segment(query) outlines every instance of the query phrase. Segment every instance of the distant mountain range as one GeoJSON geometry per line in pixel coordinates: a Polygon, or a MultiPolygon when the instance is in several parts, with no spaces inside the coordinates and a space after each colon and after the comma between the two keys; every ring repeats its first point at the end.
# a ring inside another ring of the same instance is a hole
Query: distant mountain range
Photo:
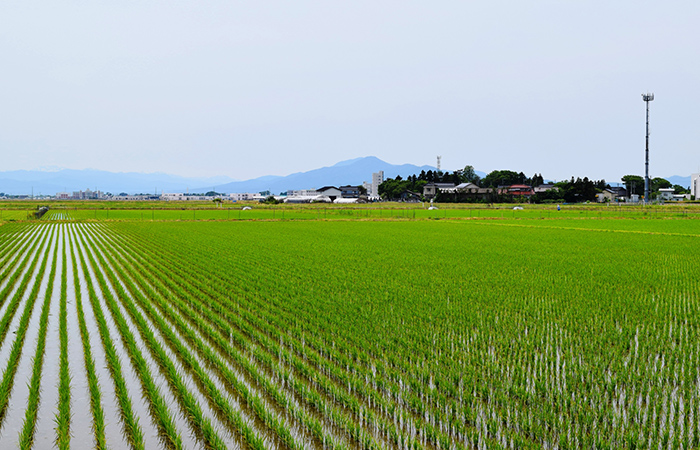
{"type": "Polygon", "coordinates": [[[254,192],[269,191],[275,195],[289,190],[306,189],[316,189],[324,186],[359,185],[364,181],[371,182],[373,172],[384,171],[385,178],[394,178],[398,175],[404,177],[419,173],[423,170],[436,170],[434,166],[418,166],[410,164],[393,165],[372,156],[368,156],[340,162],[332,166],[296,173],[286,176],[267,176],[245,181],[232,182],[217,187],[217,191],[226,193],[237,192],[254,192]]]}
{"type": "MultiPolygon", "coordinates": [[[[30,172],[25,170],[0,172],[0,192],[12,195],[31,194],[37,195],[42,194],[54,195],[58,192],[70,192],[88,189],[118,194],[124,192],[131,194],[140,193],[183,192],[199,193],[213,190],[222,193],[271,191],[274,195],[293,189],[312,189],[330,185],[358,185],[364,181],[371,182],[372,173],[383,170],[385,178],[394,178],[398,175],[404,177],[419,173],[423,170],[437,170],[431,165],[418,166],[410,164],[394,165],[372,156],[343,161],[331,166],[284,176],[266,176],[244,181],[236,181],[226,176],[204,178],[184,177],[160,173],[117,173],[90,169],[82,170],[65,169],[50,171],[35,170],[30,172]]],[[[672,183],[686,187],[690,186],[690,177],[672,176],[665,178],[672,183]]],[[[486,173],[477,171],[478,176],[484,177],[486,173]]]]}
{"type": "Polygon", "coordinates": [[[665,177],[665,179],[669,181],[672,185],[679,185],[685,188],[689,187],[691,183],[691,177],[689,176],[685,177],[676,175],[669,177],[665,177]]]}
{"type": "Polygon", "coordinates": [[[26,170],[0,172],[0,193],[13,195],[32,194],[54,195],[58,192],[70,192],[89,189],[117,194],[124,192],[131,194],[140,193],[182,192],[203,186],[215,186],[235,181],[231,178],[223,176],[206,178],[191,178],[159,173],[117,173],[92,169],[80,170],[63,169],[54,171],[26,170]]]}

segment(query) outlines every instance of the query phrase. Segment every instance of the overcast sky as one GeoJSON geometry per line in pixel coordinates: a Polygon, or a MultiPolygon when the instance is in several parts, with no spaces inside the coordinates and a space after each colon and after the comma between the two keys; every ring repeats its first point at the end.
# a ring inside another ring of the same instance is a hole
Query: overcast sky
{"type": "Polygon", "coordinates": [[[7,0],[0,4],[0,171],[49,167],[168,173],[189,176],[227,175],[239,179],[304,171],[371,154],[391,163],[435,164],[436,155],[442,155],[442,169],[451,170],[470,164],[479,170],[510,169],[557,180],[577,176],[618,181],[623,174],[644,174],[645,107],[640,94],[651,90],[657,97],[651,104],[651,176],[689,175],[700,167],[700,1],[585,0],[529,1],[240,1],[122,1],[112,2],[7,0]]]}

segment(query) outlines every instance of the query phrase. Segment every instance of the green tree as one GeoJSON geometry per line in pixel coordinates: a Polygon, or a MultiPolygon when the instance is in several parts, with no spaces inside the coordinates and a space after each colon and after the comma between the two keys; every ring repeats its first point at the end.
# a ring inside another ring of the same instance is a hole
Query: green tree
{"type": "Polygon", "coordinates": [[[671,188],[672,186],[671,182],[663,178],[657,177],[656,177],[650,180],[650,190],[653,192],[657,192],[660,190],[658,189],[667,188],[671,188]]]}
{"type": "Polygon", "coordinates": [[[470,165],[466,165],[461,171],[458,171],[462,182],[473,183],[478,185],[481,179],[476,173],[474,167],[470,165]]]}
{"type": "Polygon", "coordinates": [[[524,183],[524,174],[506,170],[494,170],[481,180],[481,187],[488,187],[509,186],[511,185],[524,183]]]}
{"type": "Polygon", "coordinates": [[[690,189],[689,188],[685,188],[677,184],[672,186],[674,189],[674,194],[685,194],[690,193],[690,189]]]}
{"type": "Polygon", "coordinates": [[[624,175],[621,179],[624,184],[629,195],[636,194],[640,196],[644,194],[644,178],[640,176],[636,175],[624,175]]]}

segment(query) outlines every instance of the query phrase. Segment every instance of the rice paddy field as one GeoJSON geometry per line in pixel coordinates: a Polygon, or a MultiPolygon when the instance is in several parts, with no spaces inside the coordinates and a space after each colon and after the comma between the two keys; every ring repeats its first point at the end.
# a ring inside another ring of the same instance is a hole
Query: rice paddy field
{"type": "Polygon", "coordinates": [[[700,248],[700,209],[691,207],[628,208],[445,208],[432,212],[420,207],[199,209],[141,209],[53,208],[40,220],[0,218],[0,448],[266,449],[691,448],[700,447],[700,287],[697,255],[700,248]]]}

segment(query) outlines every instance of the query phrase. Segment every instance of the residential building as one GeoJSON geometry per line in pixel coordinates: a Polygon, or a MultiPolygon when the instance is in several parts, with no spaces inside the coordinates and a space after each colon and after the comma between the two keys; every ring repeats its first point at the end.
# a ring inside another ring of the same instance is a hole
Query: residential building
{"type": "Polygon", "coordinates": [[[371,189],[368,189],[368,195],[371,197],[379,197],[378,186],[384,182],[384,172],[380,170],[380,171],[372,174],[372,178],[371,189]]]}
{"type": "Polygon", "coordinates": [[[436,197],[439,192],[445,189],[455,189],[455,183],[439,183],[431,182],[424,185],[423,190],[423,195],[426,199],[430,200],[436,197]]]}
{"type": "Polygon", "coordinates": [[[287,192],[287,196],[290,197],[311,197],[318,196],[319,194],[318,190],[314,189],[305,189],[301,190],[288,190],[287,192]]]}
{"type": "Polygon", "coordinates": [[[623,187],[612,187],[604,189],[602,193],[596,194],[598,202],[605,202],[626,201],[627,195],[627,190],[623,187]]]}
{"type": "Polygon", "coordinates": [[[660,188],[659,190],[658,199],[663,201],[667,201],[674,200],[674,189],[672,188],[660,188]]]}
{"type": "Polygon", "coordinates": [[[229,200],[234,201],[258,201],[264,199],[265,197],[258,193],[230,193],[229,196],[229,200]]]}
{"type": "Polygon", "coordinates": [[[532,187],[525,185],[515,185],[511,185],[511,186],[507,188],[507,193],[511,195],[517,196],[521,196],[530,197],[535,193],[532,187]]]}
{"type": "Polygon", "coordinates": [[[536,194],[546,192],[550,190],[556,189],[556,186],[553,184],[542,184],[538,186],[537,186],[533,189],[536,194]]]}
{"type": "Polygon", "coordinates": [[[698,199],[700,199],[700,173],[693,173],[695,174],[691,174],[691,186],[690,184],[691,192],[691,198],[698,199]]]}
{"type": "Polygon", "coordinates": [[[347,186],[342,186],[338,189],[341,191],[341,197],[344,198],[359,198],[360,196],[361,191],[360,190],[360,186],[356,186],[346,185],[347,186]]]}
{"type": "Polygon", "coordinates": [[[372,183],[364,182],[363,182],[362,186],[367,194],[368,197],[371,197],[375,195],[372,192],[373,187],[372,183]]]}

